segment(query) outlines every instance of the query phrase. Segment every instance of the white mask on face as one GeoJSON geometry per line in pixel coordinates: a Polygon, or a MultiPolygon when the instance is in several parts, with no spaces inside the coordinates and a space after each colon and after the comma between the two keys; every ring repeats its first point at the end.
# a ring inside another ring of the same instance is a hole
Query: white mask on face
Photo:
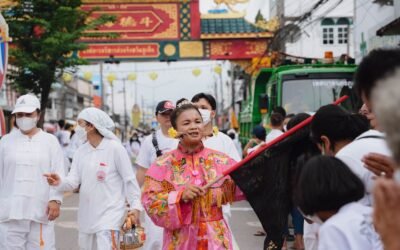
{"type": "Polygon", "coordinates": [[[201,115],[203,120],[203,124],[208,124],[211,120],[211,111],[206,109],[199,109],[201,115]]]}
{"type": "Polygon", "coordinates": [[[18,128],[23,131],[28,131],[36,127],[37,122],[37,118],[36,117],[32,118],[28,117],[24,117],[20,118],[17,118],[16,121],[18,128]]]}
{"type": "Polygon", "coordinates": [[[79,125],[77,125],[75,129],[75,133],[79,140],[81,140],[83,142],[87,141],[87,132],[84,127],[83,127],[79,125]]]}

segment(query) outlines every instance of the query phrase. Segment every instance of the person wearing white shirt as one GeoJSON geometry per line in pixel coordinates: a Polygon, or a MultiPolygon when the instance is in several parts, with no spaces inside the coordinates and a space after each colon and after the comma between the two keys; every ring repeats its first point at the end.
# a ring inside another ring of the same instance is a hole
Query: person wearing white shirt
{"type": "Polygon", "coordinates": [[[268,143],[283,134],[283,125],[284,117],[279,113],[272,113],[270,119],[270,121],[271,129],[267,135],[265,142],[268,143]]]}
{"type": "Polygon", "coordinates": [[[386,143],[384,134],[376,130],[368,130],[359,136],[351,143],[342,148],[336,155],[336,157],[342,160],[363,182],[365,186],[366,190],[366,194],[360,202],[368,206],[373,206],[372,192],[376,178],[376,175],[365,167],[363,160],[365,156],[371,153],[377,153],[386,156],[391,156],[391,152],[386,143]]]}
{"type": "Polygon", "coordinates": [[[380,178],[374,188],[375,198],[377,199],[374,203],[374,222],[384,241],[385,249],[399,249],[400,243],[398,236],[400,231],[396,225],[400,214],[397,206],[399,193],[398,192],[399,173],[394,171],[399,165],[393,160],[398,158],[397,150],[398,141],[398,121],[397,116],[399,108],[398,103],[399,98],[398,91],[400,59],[400,50],[397,48],[389,49],[376,49],[370,52],[360,63],[354,78],[354,87],[370,112],[369,119],[378,116],[376,127],[381,131],[387,133],[387,139],[394,154],[394,159],[385,155],[376,153],[363,156],[364,165],[377,176],[386,176],[388,179],[380,178]]]}
{"type": "MultiPolygon", "coordinates": [[[[324,155],[335,156],[343,148],[369,129],[368,120],[363,116],[356,114],[351,114],[339,106],[335,105],[326,105],[319,108],[314,117],[311,123],[311,138],[317,145],[324,155]],[[336,124],[333,127],[332,124],[336,124]]],[[[306,248],[312,250],[317,249],[319,225],[316,223],[310,224],[305,222],[304,227],[304,240],[306,248]]]]}
{"type": "Polygon", "coordinates": [[[53,222],[59,215],[60,207],[63,197],[63,193],[48,185],[42,174],[49,172],[57,173],[60,177],[64,177],[64,166],[63,153],[57,139],[52,135],[42,131],[36,126],[40,116],[40,102],[34,95],[24,95],[19,97],[12,113],[16,116],[16,123],[20,129],[3,137],[0,144],[0,249],[10,250],[39,249],[55,249],[54,226],[53,222]]]}
{"type": "MultiPolygon", "coordinates": [[[[171,128],[170,115],[175,107],[171,101],[164,100],[158,103],[155,113],[158,122],[161,127],[143,140],[139,153],[136,159],[137,171],[137,178],[140,185],[143,184],[145,175],[148,169],[157,157],[169,151],[176,149],[179,141],[168,136],[168,129],[171,128]]],[[[158,250],[162,248],[163,234],[163,228],[155,225],[149,216],[145,212],[145,226],[146,240],[143,247],[143,250],[158,250]]]]}
{"type": "Polygon", "coordinates": [[[315,223],[321,224],[319,231],[318,250],[379,250],[383,249],[379,235],[375,231],[372,221],[372,208],[357,201],[363,197],[365,192],[364,185],[360,179],[339,159],[331,156],[316,156],[307,162],[303,168],[300,175],[295,197],[295,201],[307,219],[311,220],[315,223]]]}
{"type": "Polygon", "coordinates": [[[252,134],[253,139],[250,139],[246,145],[243,150],[243,156],[245,157],[255,151],[260,147],[265,144],[266,134],[266,129],[261,125],[257,125],[253,127],[252,134]]]}
{"type": "Polygon", "coordinates": [[[236,129],[231,129],[227,131],[227,134],[233,141],[239,155],[240,157],[242,154],[242,146],[240,141],[239,140],[239,134],[234,130],[236,129]]]}
{"type": "MultiPolygon", "coordinates": [[[[216,117],[216,100],[212,95],[204,93],[199,93],[192,97],[191,101],[199,110],[202,116],[203,121],[204,125],[204,130],[205,136],[203,141],[204,147],[212,149],[224,153],[236,161],[240,161],[241,158],[232,139],[228,136],[223,133],[218,132],[217,128],[213,126],[212,120],[216,117]]],[[[229,219],[231,216],[231,212],[230,205],[228,204],[223,206],[223,213],[225,220],[229,223],[229,219]]],[[[234,249],[239,249],[239,248],[232,232],[232,242],[234,249]]]]}
{"type": "Polygon", "coordinates": [[[126,209],[126,201],[128,202],[136,224],[139,224],[139,214],[142,209],[140,201],[140,189],[134,174],[130,159],[124,147],[112,131],[114,123],[106,113],[96,108],[85,108],[78,116],[78,124],[76,128],[76,134],[80,139],[88,141],[78,148],[74,156],[70,173],[66,178],[60,178],[57,174],[51,173],[46,174],[49,184],[54,186],[63,191],[71,191],[80,185],[80,192],[78,216],[79,232],[79,245],[81,250],[101,250],[118,249],[119,243],[119,231],[124,221],[126,209]]]}
{"type": "Polygon", "coordinates": [[[68,157],[68,149],[71,141],[70,138],[71,132],[66,129],[66,126],[69,124],[66,124],[65,120],[62,119],[58,121],[59,130],[58,130],[55,134],[60,144],[64,154],[64,161],[65,173],[67,174],[69,171],[70,165],[70,161],[68,157]]]}

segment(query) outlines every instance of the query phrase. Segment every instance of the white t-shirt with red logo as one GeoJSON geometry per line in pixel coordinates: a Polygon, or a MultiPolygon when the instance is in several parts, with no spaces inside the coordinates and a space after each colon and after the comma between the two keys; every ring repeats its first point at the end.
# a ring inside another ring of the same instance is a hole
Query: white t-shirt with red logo
{"type": "Polygon", "coordinates": [[[140,198],[141,194],[131,163],[130,159],[125,149],[119,141],[103,138],[100,144],[95,148],[88,142],[79,147],[74,156],[70,172],[66,178],[62,178],[61,184],[58,186],[58,190],[67,191],[77,188],[80,184],[80,193],[78,217],[79,232],[90,234],[105,230],[119,230],[123,222],[126,208],[125,201],[126,199],[130,205],[131,209],[135,209],[142,210],[140,198]]]}

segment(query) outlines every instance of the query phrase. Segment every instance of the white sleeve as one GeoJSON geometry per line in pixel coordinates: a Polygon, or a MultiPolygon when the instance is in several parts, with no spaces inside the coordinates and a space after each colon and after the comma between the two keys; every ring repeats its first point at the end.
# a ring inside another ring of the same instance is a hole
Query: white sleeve
{"type": "MultiPolygon", "coordinates": [[[[50,169],[51,173],[55,173],[59,175],[61,177],[59,178],[64,178],[65,174],[64,161],[64,155],[62,151],[61,147],[55,138],[54,137],[54,141],[51,144],[51,150],[50,148],[51,156],[51,164],[50,169]]],[[[55,200],[62,201],[63,199],[63,192],[59,188],[50,186],[50,192],[49,201],[51,200],[55,200]]]]}
{"type": "Polygon", "coordinates": [[[4,139],[0,139],[0,181],[3,181],[4,177],[4,162],[5,158],[4,151],[5,146],[3,145],[5,144],[4,137],[2,138],[4,139]]]}
{"type": "Polygon", "coordinates": [[[140,211],[143,210],[141,204],[141,190],[138,183],[132,167],[131,162],[127,153],[121,144],[120,146],[116,148],[114,152],[116,168],[118,172],[122,178],[124,183],[125,196],[129,204],[131,209],[136,209],[140,211]]]}
{"type": "Polygon", "coordinates": [[[227,150],[226,154],[231,158],[237,162],[241,161],[242,158],[240,156],[233,141],[230,137],[227,137],[226,140],[226,146],[227,150]]]}
{"type": "Polygon", "coordinates": [[[79,154],[80,153],[76,152],[73,158],[71,167],[67,177],[61,179],[61,182],[57,189],[63,191],[71,191],[79,187],[79,185],[81,182],[80,172],[78,167],[79,165],[79,154]]]}
{"type": "Polygon", "coordinates": [[[70,133],[69,133],[66,131],[62,131],[61,136],[61,138],[62,146],[66,146],[65,145],[70,143],[70,133]]]}
{"type": "Polygon", "coordinates": [[[351,249],[350,244],[348,241],[349,240],[346,236],[344,232],[343,232],[339,229],[333,226],[322,226],[320,229],[318,239],[318,250],[330,250],[347,249],[351,249]]]}
{"type": "Polygon", "coordinates": [[[367,185],[368,187],[368,183],[365,183],[365,176],[368,171],[364,166],[360,159],[357,159],[347,154],[342,154],[340,153],[336,155],[336,158],[340,159],[343,162],[348,166],[350,170],[362,180],[366,188],[367,185]]]}
{"type": "Polygon", "coordinates": [[[148,169],[150,166],[152,162],[151,163],[152,155],[152,149],[153,145],[152,142],[152,136],[150,135],[147,137],[146,137],[141,146],[140,150],[136,159],[136,164],[140,166],[141,167],[148,169]]]}

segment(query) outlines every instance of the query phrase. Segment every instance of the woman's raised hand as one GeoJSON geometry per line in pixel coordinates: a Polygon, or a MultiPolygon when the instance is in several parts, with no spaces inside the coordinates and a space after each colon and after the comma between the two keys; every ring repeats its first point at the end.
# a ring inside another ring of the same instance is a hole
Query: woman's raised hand
{"type": "Polygon", "coordinates": [[[54,173],[50,173],[46,174],[43,174],[43,176],[47,178],[47,180],[48,184],[52,186],[56,186],[60,184],[60,178],[58,174],[54,173]]]}
{"type": "Polygon", "coordinates": [[[185,202],[187,202],[205,194],[205,192],[202,187],[197,186],[195,185],[187,184],[185,189],[183,192],[182,196],[182,200],[185,202]]]}

